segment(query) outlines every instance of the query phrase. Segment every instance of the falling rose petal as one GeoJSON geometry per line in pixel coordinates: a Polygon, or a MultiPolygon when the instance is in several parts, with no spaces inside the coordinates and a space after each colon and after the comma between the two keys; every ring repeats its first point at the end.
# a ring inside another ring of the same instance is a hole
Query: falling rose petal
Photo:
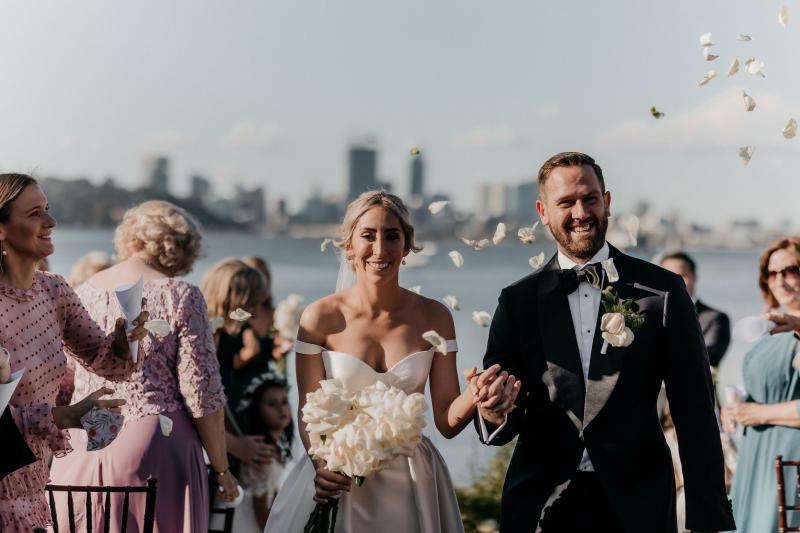
{"type": "Polygon", "coordinates": [[[488,312],[484,311],[473,311],[472,315],[472,319],[478,326],[483,327],[488,327],[491,323],[492,316],[488,312]]]}
{"type": "Polygon", "coordinates": [[[608,278],[609,283],[614,283],[619,281],[619,275],[617,270],[615,266],[613,258],[610,258],[601,262],[602,266],[608,278]]]}
{"type": "Polygon", "coordinates": [[[712,41],[712,34],[710,33],[705,33],[701,35],[699,39],[701,46],[705,47],[709,47],[715,45],[712,41]]]}
{"type": "Polygon", "coordinates": [[[229,318],[236,321],[243,322],[249,319],[252,315],[252,314],[240,308],[237,308],[229,314],[229,318]]]}
{"type": "Polygon", "coordinates": [[[431,214],[435,215],[439,213],[447,207],[450,203],[450,201],[436,201],[429,204],[428,209],[431,214]]]}
{"type": "Polygon", "coordinates": [[[655,106],[651,106],[650,111],[651,116],[656,119],[661,119],[664,115],[664,113],[658,110],[655,106]]]}
{"type": "Polygon", "coordinates": [[[447,295],[442,299],[445,304],[450,308],[455,311],[460,310],[459,300],[456,296],[452,295],[447,295]]]}
{"type": "Polygon", "coordinates": [[[707,84],[713,79],[716,77],[716,71],[712,70],[709,70],[704,76],[702,80],[698,83],[698,88],[707,84]]]}
{"type": "Polygon", "coordinates": [[[784,4],[781,8],[778,18],[780,24],[785,28],[787,27],[789,22],[790,16],[789,9],[788,5],[784,4]]]}
{"type": "Polygon", "coordinates": [[[420,295],[422,294],[422,287],[419,285],[415,286],[413,286],[408,288],[408,290],[417,294],[420,295]]]}
{"type": "Polygon", "coordinates": [[[740,148],[739,149],[739,156],[743,164],[747,165],[750,161],[752,157],[753,151],[753,146],[745,146],[740,148]]]}
{"type": "Polygon", "coordinates": [[[785,139],[791,139],[796,136],[797,126],[798,126],[797,122],[794,118],[790,118],[787,124],[782,131],[782,134],[785,139]]]}
{"type": "Polygon", "coordinates": [[[434,330],[430,330],[423,333],[422,336],[423,339],[428,342],[434,347],[436,351],[444,355],[448,354],[446,339],[434,330]]]}
{"type": "Polygon", "coordinates": [[[735,40],[743,42],[752,41],[752,37],[750,35],[744,34],[738,34],[735,40]]]}
{"type": "Polygon", "coordinates": [[[462,242],[473,248],[477,251],[482,250],[487,247],[489,243],[489,239],[473,240],[465,238],[461,238],[462,242]]]}
{"type": "Polygon", "coordinates": [[[543,265],[545,258],[544,252],[542,252],[537,255],[530,258],[529,260],[529,264],[532,269],[537,270],[543,265]]]}
{"type": "Polygon", "coordinates": [[[712,53],[711,52],[711,48],[709,47],[704,47],[703,50],[703,55],[706,61],[712,61],[716,60],[719,56],[712,53]]]}
{"type": "Polygon", "coordinates": [[[216,331],[224,326],[224,318],[220,316],[216,316],[216,317],[211,318],[210,323],[212,331],[212,332],[216,332],[216,331]]]}
{"type": "Polygon", "coordinates": [[[448,253],[448,254],[456,267],[459,268],[463,267],[464,261],[464,259],[461,253],[457,251],[452,251],[448,253]]]}
{"type": "Polygon", "coordinates": [[[740,63],[738,59],[734,59],[729,68],[727,74],[728,77],[732,76],[738,72],[740,67],[740,63]]]}
{"type": "Polygon", "coordinates": [[[507,232],[507,228],[505,223],[499,222],[497,226],[496,230],[492,239],[493,245],[498,245],[506,238],[507,232]]]}
{"type": "Polygon", "coordinates": [[[171,331],[171,327],[169,323],[165,320],[161,319],[153,319],[145,322],[144,327],[146,330],[155,335],[161,337],[167,336],[171,331]]]}
{"type": "Polygon", "coordinates": [[[159,413],[159,423],[161,432],[164,437],[169,437],[172,431],[173,427],[173,421],[168,417],[159,413]]]}
{"type": "Polygon", "coordinates": [[[640,224],[640,219],[635,215],[629,215],[626,220],[625,227],[628,236],[629,242],[631,247],[636,247],[638,243],[638,235],[640,224]]]}
{"type": "Polygon", "coordinates": [[[332,243],[332,239],[328,238],[326,238],[321,242],[320,247],[320,251],[324,253],[325,252],[328,245],[332,243]]]}
{"type": "Polygon", "coordinates": [[[412,147],[410,150],[410,155],[414,156],[418,156],[420,153],[420,152],[419,148],[415,147],[412,147]]]}
{"type": "Polygon", "coordinates": [[[535,240],[535,230],[540,222],[536,222],[533,226],[529,227],[525,227],[519,228],[518,233],[518,239],[525,244],[532,244],[535,240]]]}
{"type": "Polygon", "coordinates": [[[765,65],[763,61],[754,58],[750,58],[745,62],[746,68],[747,73],[751,75],[756,75],[764,77],[763,69],[765,65]]]}
{"type": "Polygon", "coordinates": [[[754,110],[756,106],[756,102],[751,96],[746,93],[746,91],[742,91],[743,98],[745,109],[748,113],[754,110]]]}

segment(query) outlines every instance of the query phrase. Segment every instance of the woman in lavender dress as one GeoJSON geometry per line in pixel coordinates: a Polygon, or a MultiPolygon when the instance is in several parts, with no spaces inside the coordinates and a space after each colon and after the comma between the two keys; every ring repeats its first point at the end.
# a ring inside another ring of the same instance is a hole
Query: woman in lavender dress
{"type": "MultiPolygon", "coordinates": [[[[228,470],[223,419],[225,399],[204,299],[196,286],[174,278],[189,272],[200,251],[200,235],[197,223],[183,210],[167,202],[151,201],[129,210],[115,233],[115,245],[118,264],[93,276],[76,290],[92,316],[108,329],[120,311],[114,293],[114,287],[144,278],[143,294],[150,317],[167,320],[172,330],[165,336],[148,335],[139,345],[141,368],[128,379],[116,385],[116,394],[127,401],[122,411],[126,418],[125,425],[116,440],[100,451],[79,451],[66,458],[54,460],[51,474],[53,482],[63,484],[120,485],[143,485],[149,476],[157,479],[156,531],[169,533],[206,531],[208,522],[208,481],[203,454],[204,447],[221,488],[220,499],[233,500],[238,493],[236,480],[228,470]]],[[[131,498],[129,516],[120,516],[121,505],[112,504],[112,525],[128,520],[128,530],[140,530],[145,500],[131,498]]],[[[75,375],[75,396],[106,384],[104,378],[79,365],[75,375]]],[[[100,530],[104,516],[99,495],[92,514],[95,530],[100,530]]],[[[65,502],[57,503],[59,513],[66,513],[65,502]]],[[[83,510],[82,501],[76,501],[75,509],[83,510]]],[[[73,442],[81,442],[81,436],[73,435],[73,442]]]]}
{"type": "MultiPolygon", "coordinates": [[[[75,405],[56,407],[55,400],[66,366],[65,349],[83,365],[113,381],[124,379],[134,369],[125,335],[124,320],[110,320],[107,334],[91,319],[73,291],[59,275],[37,271],[37,265],[54,250],[50,235],[57,222],[50,216],[47,198],[32,177],[21,174],[1,174],[0,179],[0,346],[9,351],[10,371],[25,371],[10,401],[10,408],[13,419],[36,459],[33,463],[16,470],[0,480],[0,529],[3,533],[28,532],[47,525],[50,519],[44,488],[48,480],[47,461],[51,453],[62,455],[72,450],[66,428],[80,428],[80,418],[94,406],[109,408],[119,406],[122,401],[98,399],[112,390],[103,388],[84,389],[86,398],[75,405]]],[[[138,326],[129,337],[137,339],[144,335],[144,330],[138,326]]]]}

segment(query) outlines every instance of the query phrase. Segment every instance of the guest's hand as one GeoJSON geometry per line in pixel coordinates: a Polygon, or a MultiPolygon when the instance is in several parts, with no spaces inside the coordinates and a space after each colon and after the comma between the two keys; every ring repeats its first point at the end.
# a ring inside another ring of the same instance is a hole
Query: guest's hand
{"type": "Polygon", "coordinates": [[[236,444],[235,448],[231,448],[228,452],[247,464],[253,464],[257,465],[266,464],[270,464],[277,455],[275,448],[270,445],[265,443],[263,436],[255,435],[244,435],[246,436],[236,437],[236,444]]]}
{"type": "Polygon", "coordinates": [[[107,387],[103,387],[87,396],[82,400],[74,404],[66,406],[58,406],[52,408],[52,415],[55,425],[60,429],[81,428],[80,418],[94,407],[104,408],[114,411],[118,411],[120,407],[127,402],[123,399],[99,399],[103,396],[114,393],[113,389],[107,387]]]}
{"type": "Polygon", "coordinates": [[[314,500],[318,503],[327,503],[329,499],[338,499],[341,495],[342,491],[350,491],[352,480],[344,475],[328,470],[324,461],[314,459],[313,463],[315,467],[315,478],[314,476],[315,491],[314,500]]]}
{"type": "Polygon", "coordinates": [[[764,318],[776,323],[778,325],[769,332],[772,335],[779,333],[795,331],[796,332],[800,332],[800,317],[794,315],[781,312],[780,311],[770,310],[764,314],[764,318]]]}
{"type": "Polygon", "coordinates": [[[723,428],[726,433],[731,433],[735,432],[736,426],[736,420],[734,412],[734,407],[735,403],[729,403],[721,407],[720,416],[723,428]]]}
{"type": "Polygon", "coordinates": [[[244,362],[249,362],[260,354],[261,350],[260,342],[256,334],[252,328],[246,329],[242,332],[242,338],[243,346],[239,353],[240,358],[244,362]]]}
{"type": "Polygon", "coordinates": [[[272,356],[275,361],[282,361],[291,350],[293,346],[293,342],[277,334],[273,339],[273,345],[272,356]]]}
{"type": "Polygon", "coordinates": [[[112,347],[115,355],[120,358],[127,359],[131,357],[130,351],[129,342],[142,340],[148,333],[144,326],[149,318],[149,313],[143,310],[133,322],[135,327],[130,333],[126,333],[126,322],[124,318],[118,318],[115,323],[115,339],[112,347]]]}
{"type": "Polygon", "coordinates": [[[234,475],[227,469],[222,476],[216,476],[217,484],[218,482],[217,495],[218,499],[225,502],[230,502],[235,500],[238,496],[238,483],[234,475]]]}
{"type": "Polygon", "coordinates": [[[7,383],[10,379],[11,374],[10,361],[10,353],[4,348],[0,347],[0,384],[7,383]]]}
{"type": "Polygon", "coordinates": [[[732,404],[732,413],[735,421],[745,426],[751,426],[762,425],[767,422],[763,415],[763,405],[755,402],[740,402],[732,404]]]}

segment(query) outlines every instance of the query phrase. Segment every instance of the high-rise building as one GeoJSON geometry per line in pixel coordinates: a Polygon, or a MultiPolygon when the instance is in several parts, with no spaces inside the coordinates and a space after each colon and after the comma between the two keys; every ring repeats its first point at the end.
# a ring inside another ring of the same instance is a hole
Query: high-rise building
{"type": "Polygon", "coordinates": [[[192,200],[196,201],[202,204],[207,203],[211,195],[211,186],[209,180],[204,176],[195,174],[191,176],[191,192],[190,196],[192,200]]]}
{"type": "Polygon", "coordinates": [[[162,156],[149,156],[143,159],[143,185],[159,195],[164,196],[168,195],[169,191],[169,158],[162,156]]]}
{"type": "Polygon", "coordinates": [[[410,168],[410,199],[412,200],[424,197],[424,163],[421,155],[415,155],[417,156],[412,156],[410,168]]]}
{"type": "Polygon", "coordinates": [[[476,214],[479,219],[486,220],[504,216],[508,209],[508,189],[506,185],[501,183],[484,183],[479,185],[477,191],[476,214]]]}
{"type": "Polygon", "coordinates": [[[515,189],[516,196],[515,200],[511,205],[514,209],[514,215],[517,221],[521,225],[529,225],[538,219],[538,215],[535,205],[539,196],[538,185],[535,180],[528,182],[524,182],[518,185],[515,189]]]}
{"type": "Polygon", "coordinates": [[[371,148],[360,146],[350,147],[349,157],[348,202],[353,200],[362,193],[376,188],[376,166],[377,154],[375,150],[371,148]]]}

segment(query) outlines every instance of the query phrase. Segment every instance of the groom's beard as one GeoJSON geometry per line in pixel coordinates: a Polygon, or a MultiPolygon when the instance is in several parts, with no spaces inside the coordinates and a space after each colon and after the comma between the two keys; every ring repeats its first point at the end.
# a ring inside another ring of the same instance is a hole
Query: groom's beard
{"type": "Polygon", "coordinates": [[[553,224],[548,226],[556,241],[564,252],[573,257],[583,261],[588,261],[601,249],[605,242],[605,238],[608,226],[608,216],[604,216],[600,219],[593,217],[580,222],[584,224],[587,223],[591,224],[590,235],[586,237],[575,235],[572,231],[573,226],[577,225],[573,220],[563,226],[557,226],[553,224]]]}

